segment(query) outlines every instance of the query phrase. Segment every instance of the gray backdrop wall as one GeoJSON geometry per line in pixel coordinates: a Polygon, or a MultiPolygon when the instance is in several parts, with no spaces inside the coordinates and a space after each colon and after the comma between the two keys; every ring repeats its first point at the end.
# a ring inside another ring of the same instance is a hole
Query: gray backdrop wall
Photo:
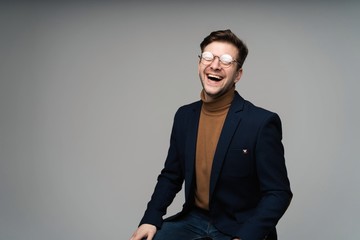
{"type": "MultiPolygon", "coordinates": [[[[297,3],[282,1],[255,2],[229,1],[189,3],[146,2],[118,3],[92,1],[72,3],[1,3],[0,16],[0,240],[27,240],[128,239],[137,226],[149,198],[166,155],[173,116],[179,106],[199,99],[200,85],[197,74],[197,56],[201,39],[214,30],[230,28],[246,42],[250,50],[244,69],[244,76],[236,88],[244,97],[256,104],[277,112],[282,117],[288,170],[294,194],[293,202],[278,226],[280,239],[358,239],[360,207],[359,174],[359,82],[358,75],[360,59],[359,1],[321,1],[297,3]]],[[[179,211],[183,200],[181,192],[169,210],[169,214],[179,211]]]]}

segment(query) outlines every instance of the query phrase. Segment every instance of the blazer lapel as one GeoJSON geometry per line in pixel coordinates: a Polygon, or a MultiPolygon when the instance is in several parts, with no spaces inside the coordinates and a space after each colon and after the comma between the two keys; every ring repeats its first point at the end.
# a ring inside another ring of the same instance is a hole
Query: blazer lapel
{"type": "Polygon", "coordinates": [[[234,134],[241,120],[243,107],[244,103],[244,100],[236,91],[233,102],[230,108],[226,118],[224,124],[218,143],[214,156],[210,181],[210,200],[211,202],[211,197],[213,193],[222,168],[222,165],[231,142],[234,134]]]}

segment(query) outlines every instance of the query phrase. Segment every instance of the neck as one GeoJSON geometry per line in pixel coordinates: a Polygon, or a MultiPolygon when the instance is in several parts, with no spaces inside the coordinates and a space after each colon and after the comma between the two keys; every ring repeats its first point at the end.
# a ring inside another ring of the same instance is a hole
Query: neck
{"type": "Polygon", "coordinates": [[[233,99],[235,91],[235,86],[232,88],[224,94],[219,97],[215,98],[212,98],[207,95],[204,90],[202,90],[201,95],[201,99],[203,103],[203,109],[207,112],[216,112],[221,111],[228,108],[230,105],[233,99]]]}

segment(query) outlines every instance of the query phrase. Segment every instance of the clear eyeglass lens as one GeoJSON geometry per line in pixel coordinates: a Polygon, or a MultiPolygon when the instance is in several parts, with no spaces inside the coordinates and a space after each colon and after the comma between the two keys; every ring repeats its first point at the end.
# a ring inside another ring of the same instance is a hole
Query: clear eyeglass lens
{"type": "Polygon", "coordinates": [[[212,53],[208,52],[203,52],[201,56],[203,60],[208,61],[213,61],[214,57],[214,55],[212,53]]]}
{"type": "Polygon", "coordinates": [[[221,56],[220,57],[220,62],[227,66],[228,65],[230,65],[233,61],[232,57],[230,55],[226,54],[225,54],[221,56]]]}

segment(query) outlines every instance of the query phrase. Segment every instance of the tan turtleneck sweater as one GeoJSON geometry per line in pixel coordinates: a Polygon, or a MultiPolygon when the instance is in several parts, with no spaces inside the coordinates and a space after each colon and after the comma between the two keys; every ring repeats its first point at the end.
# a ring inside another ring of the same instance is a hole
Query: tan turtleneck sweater
{"type": "Polygon", "coordinates": [[[201,93],[201,98],[203,103],[200,116],[196,152],[196,178],[195,201],[195,205],[203,209],[209,209],[209,199],[210,177],[214,155],[222,128],[227,114],[234,96],[235,85],[233,88],[224,95],[217,99],[209,101],[205,99],[204,89],[201,93]]]}

